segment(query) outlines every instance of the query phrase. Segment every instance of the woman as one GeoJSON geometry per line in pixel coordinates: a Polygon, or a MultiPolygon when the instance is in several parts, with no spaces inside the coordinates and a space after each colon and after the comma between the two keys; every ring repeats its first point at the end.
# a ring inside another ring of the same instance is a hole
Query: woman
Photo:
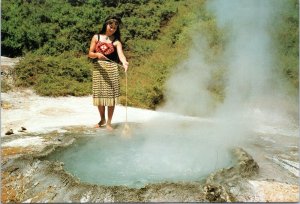
{"type": "Polygon", "coordinates": [[[120,88],[118,68],[118,62],[121,62],[126,72],[128,68],[128,63],[125,56],[123,52],[122,46],[119,26],[121,22],[120,18],[116,16],[109,16],[105,21],[101,30],[99,34],[94,35],[91,41],[88,57],[93,59],[94,63],[93,78],[93,104],[98,107],[99,112],[100,116],[100,121],[95,127],[100,127],[106,125],[107,130],[113,130],[111,123],[115,107],[118,102],[120,94],[120,88]],[[105,106],[108,106],[108,117],[106,122],[105,113],[105,106]]]}

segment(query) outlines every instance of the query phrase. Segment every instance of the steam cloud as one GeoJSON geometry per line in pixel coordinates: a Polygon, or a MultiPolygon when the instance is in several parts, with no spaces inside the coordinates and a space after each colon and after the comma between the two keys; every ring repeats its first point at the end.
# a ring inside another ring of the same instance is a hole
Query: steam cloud
{"type": "Polygon", "coordinates": [[[212,78],[212,72],[216,69],[205,61],[204,53],[207,47],[204,39],[198,36],[194,40],[194,46],[191,51],[189,59],[185,62],[178,66],[176,70],[167,83],[166,100],[166,105],[161,109],[169,111],[176,112],[185,115],[208,116],[212,111],[215,116],[227,119],[236,117],[235,120],[239,120],[249,113],[249,108],[266,109],[273,111],[275,107],[280,110],[280,115],[285,114],[286,109],[291,105],[286,101],[293,100],[282,91],[283,81],[275,71],[273,55],[274,49],[270,33],[270,26],[279,15],[281,10],[285,9],[284,1],[276,0],[209,0],[206,8],[214,13],[217,23],[220,28],[227,28],[230,32],[229,38],[225,50],[223,58],[224,67],[226,67],[224,78],[225,84],[225,97],[223,103],[215,109],[216,103],[211,94],[207,89],[212,78]]]}
{"type": "Polygon", "coordinates": [[[275,79],[276,77],[273,68],[272,43],[269,31],[272,21],[278,12],[278,8],[282,7],[282,1],[260,0],[246,1],[248,0],[233,0],[227,1],[218,0],[214,1],[210,1],[208,7],[215,12],[218,24],[220,27],[229,26],[232,32],[225,54],[228,63],[227,82],[227,86],[225,91],[226,97],[224,102],[224,106],[233,110],[238,110],[237,107],[242,105],[247,102],[268,96],[274,97],[274,90],[278,89],[275,79]]]}
{"type": "Polygon", "coordinates": [[[177,67],[176,71],[167,82],[167,89],[166,94],[167,104],[161,109],[188,115],[197,116],[205,114],[214,107],[214,101],[210,93],[207,89],[207,87],[211,78],[211,73],[212,69],[209,64],[206,63],[202,54],[203,50],[207,49],[206,43],[203,39],[199,38],[195,38],[194,43],[195,47],[192,48],[190,52],[190,58],[186,61],[181,64],[177,67]]]}

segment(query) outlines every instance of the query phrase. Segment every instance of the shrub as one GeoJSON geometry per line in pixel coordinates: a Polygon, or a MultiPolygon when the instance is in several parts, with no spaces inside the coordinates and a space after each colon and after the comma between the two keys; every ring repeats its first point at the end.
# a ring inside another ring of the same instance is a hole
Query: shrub
{"type": "Polygon", "coordinates": [[[37,91],[41,95],[51,95],[55,96],[62,95],[84,95],[91,94],[91,74],[92,64],[88,60],[86,56],[81,55],[77,56],[75,52],[65,52],[59,56],[48,56],[42,55],[28,54],[15,66],[17,76],[16,83],[17,86],[22,86],[26,87],[33,86],[37,91]]]}

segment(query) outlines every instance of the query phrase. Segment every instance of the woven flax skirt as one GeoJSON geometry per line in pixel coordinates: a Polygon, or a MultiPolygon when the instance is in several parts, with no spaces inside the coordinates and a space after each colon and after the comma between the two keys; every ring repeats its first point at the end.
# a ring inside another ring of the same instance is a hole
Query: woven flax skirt
{"type": "Polygon", "coordinates": [[[93,79],[93,105],[97,106],[101,105],[102,106],[113,106],[117,104],[118,104],[120,95],[120,88],[119,75],[118,68],[117,64],[105,61],[96,61],[98,62],[94,62],[93,79]]]}

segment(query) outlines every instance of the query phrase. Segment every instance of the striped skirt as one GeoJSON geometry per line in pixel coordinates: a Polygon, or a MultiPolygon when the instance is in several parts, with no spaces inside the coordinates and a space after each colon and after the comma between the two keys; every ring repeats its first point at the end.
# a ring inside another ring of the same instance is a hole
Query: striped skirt
{"type": "Polygon", "coordinates": [[[95,63],[94,61],[93,80],[93,105],[97,106],[101,105],[102,106],[113,106],[119,103],[120,91],[120,85],[118,68],[117,64],[111,62],[105,61],[96,61],[95,63]]]}

